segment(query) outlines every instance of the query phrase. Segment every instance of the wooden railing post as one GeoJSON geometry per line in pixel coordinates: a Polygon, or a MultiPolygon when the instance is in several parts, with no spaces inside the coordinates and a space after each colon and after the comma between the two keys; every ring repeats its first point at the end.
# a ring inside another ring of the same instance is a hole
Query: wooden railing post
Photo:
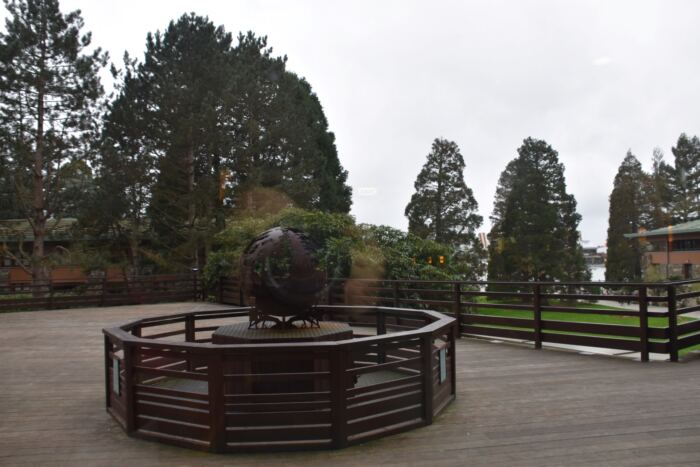
{"type": "Polygon", "coordinates": [[[669,345],[669,351],[670,361],[674,362],[678,362],[678,340],[677,317],[677,313],[676,292],[675,285],[672,284],[667,286],[668,310],[669,345]]]}
{"type": "MultiPolygon", "coordinates": [[[[379,335],[386,335],[386,313],[382,310],[377,310],[376,321],[377,319],[376,334],[379,335]]],[[[377,363],[381,364],[386,362],[386,347],[384,341],[379,341],[377,345],[377,363]]]]}
{"type": "Polygon", "coordinates": [[[226,447],[226,440],[225,397],[224,391],[225,387],[223,364],[223,355],[222,351],[215,351],[209,356],[207,369],[209,402],[210,447],[210,451],[220,453],[225,451],[226,447]]]}
{"type": "Polygon", "coordinates": [[[48,281],[49,295],[48,309],[53,309],[53,298],[54,292],[52,279],[49,279],[48,281]]]}
{"type": "Polygon", "coordinates": [[[535,349],[542,349],[542,323],[541,300],[541,286],[538,282],[533,285],[533,314],[534,336],[534,345],[535,349]]]}
{"type": "Polygon", "coordinates": [[[110,367],[113,363],[111,358],[109,354],[112,349],[112,345],[109,336],[105,334],[104,337],[104,354],[105,376],[105,393],[106,401],[105,399],[106,408],[110,407],[111,394],[112,388],[114,384],[110,385],[111,369],[110,367]]]}
{"type": "Polygon", "coordinates": [[[426,425],[432,424],[433,418],[433,382],[434,378],[433,371],[433,339],[431,334],[427,334],[421,337],[422,370],[423,402],[423,418],[426,425]]]}
{"type": "Polygon", "coordinates": [[[137,417],[136,410],[136,406],[133,386],[135,382],[134,369],[135,362],[134,355],[134,346],[128,342],[124,342],[123,345],[124,381],[124,388],[123,388],[125,400],[125,429],[128,435],[136,429],[136,421],[137,417]]]}
{"type": "Polygon", "coordinates": [[[460,282],[455,282],[453,286],[453,311],[455,318],[457,322],[456,331],[456,337],[461,339],[462,325],[461,312],[462,308],[461,303],[461,286],[460,282]]]}
{"type": "Polygon", "coordinates": [[[107,285],[107,276],[105,271],[105,274],[101,282],[101,287],[100,306],[104,306],[105,304],[106,293],[107,285]]]}
{"type": "Polygon", "coordinates": [[[640,286],[638,291],[639,309],[640,337],[640,357],[642,362],[649,362],[649,351],[648,328],[648,311],[647,288],[646,286],[640,286]]]}
{"type": "Polygon", "coordinates": [[[331,427],[332,433],[332,442],[334,448],[341,448],[347,446],[348,439],[347,432],[347,408],[346,403],[347,377],[346,373],[348,364],[349,350],[347,346],[336,346],[333,350],[329,352],[330,366],[331,411],[332,423],[331,427]]]}
{"type": "Polygon", "coordinates": [[[218,283],[218,303],[224,304],[223,303],[223,299],[224,281],[224,277],[220,275],[218,283]]]}
{"type": "Polygon", "coordinates": [[[335,283],[333,280],[328,281],[328,285],[326,293],[326,301],[327,305],[332,305],[333,299],[333,291],[335,283]]]}
{"type": "Polygon", "coordinates": [[[185,318],[185,338],[186,342],[195,342],[195,320],[193,314],[188,314],[185,318]]]}
{"type": "Polygon", "coordinates": [[[192,287],[193,301],[197,302],[198,296],[198,270],[193,268],[192,273],[192,287]]]}
{"type": "Polygon", "coordinates": [[[393,303],[393,307],[399,307],[399,282],[397,281],[393,281],[392,286],[393,303]]]}

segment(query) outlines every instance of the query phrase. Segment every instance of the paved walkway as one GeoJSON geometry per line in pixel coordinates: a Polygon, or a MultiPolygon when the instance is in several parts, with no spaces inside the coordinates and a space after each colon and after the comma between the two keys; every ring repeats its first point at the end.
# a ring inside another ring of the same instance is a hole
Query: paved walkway
{"type": "Polygon", "coordinates": [[[458,344],[458,399],[430,426],[339,451],[250,455],[215,455],[177,448],[127,437],[104,411],[104,384],[101,328],[139,317],[189,309],[202,304],[171,304],[165,305],[12,313],[0,315],[0,465],[98,466],[103,465],[193,466],[198,465],[398,465],[551,466],[602,465],[625,466],[669,465],[700,465],[700,360],[693,359],[677,364],[662,362],[641,363],[617,358],[583,355],[559,350],[535,350],[522,346],[462,338],[458,344]]]}

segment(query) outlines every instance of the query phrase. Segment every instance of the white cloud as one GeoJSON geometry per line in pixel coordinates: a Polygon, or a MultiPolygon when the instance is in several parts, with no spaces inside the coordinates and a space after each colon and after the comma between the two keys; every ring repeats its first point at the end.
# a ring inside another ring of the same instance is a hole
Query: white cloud
{"type": "Polygon", "coordinates": [[[601,66],[605,66],[611,63],[612,61],[611,57],[605,56],[601,56],[596,58],[592,61],[592,65],[600,67],[601,66]]]}
{"type": "Polygon", "coordinates": [[[359,187],[356,191],[357,196],[368,197],[375,196],[378,192],[377,188],[373,187],[359,187]]]}

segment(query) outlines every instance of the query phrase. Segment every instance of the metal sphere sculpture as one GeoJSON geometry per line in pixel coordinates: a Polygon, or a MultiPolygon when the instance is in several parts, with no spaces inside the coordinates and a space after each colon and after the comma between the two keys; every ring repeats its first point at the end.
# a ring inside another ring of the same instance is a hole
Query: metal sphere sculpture
{"type": "Polygon", "coordinates": [[[316,247],[306,234],[291,228],[275,227],[264,232],[250,243],[243,254],[242,267],[243,286],[246,294],[255,296],[255,310],[251,315],[251,327],[270,327],[268,323],[272,323],[276,327],[294,327],[294,322],[300,321],[305,324],[319,323],[311,312],[313,305],[317,303],[319,295],[326,285],[326,274],[318,266],[316,255],[316,247]]]}

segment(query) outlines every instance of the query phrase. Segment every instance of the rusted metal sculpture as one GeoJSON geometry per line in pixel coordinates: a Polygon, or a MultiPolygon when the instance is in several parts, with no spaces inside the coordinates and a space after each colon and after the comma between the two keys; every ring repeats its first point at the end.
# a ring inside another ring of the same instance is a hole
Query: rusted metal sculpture
{"type": "Polygon", "coordinates": [[[242,263],[243,286],[246,294],[255,296],[255,310],[250,317],[250,327],[269,327],[284,328],[295,327],[295,323],[299,323],[303,326],[318,325],[318,320],[312,311],[312,306],[317,304],[319,295],[326,285],[326,273],[320,269],[316,255],[317,248],[306,234],[291,228],[276,227],[264,232],[252,241],[244,252],[242,263]]]}

